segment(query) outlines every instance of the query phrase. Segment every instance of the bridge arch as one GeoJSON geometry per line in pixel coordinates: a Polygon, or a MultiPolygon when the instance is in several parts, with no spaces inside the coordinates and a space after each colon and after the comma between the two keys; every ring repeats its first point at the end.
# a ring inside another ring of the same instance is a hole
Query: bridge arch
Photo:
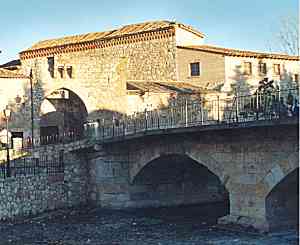
{"type": "Polygon", "coordinates": [[[262,181],[264,188],[264,196],[267,197],[274,187],[278,184],[287,176],[295,170],[299,168],[299,157],[298,152],[292,152],[294,153],[290,153],[284,154],[284,159],[278,159],[277,161],[270,170],[263,178],[262,181]]]}
{"type": "Polygon", "coordinates": [[[265,201],[266,219],[268,222],[271,229],[276,228],[294,226],[298,227],[299,223],[298,216],[299,218],[299,159],[297,153],[293,153],[285,160],[274,166],[264,178],[263,181],[266,190],[265,195],[265,201]]]}
{"type": "Polygon", "coordinates": [[[280,182],[276,184],[273,188],[268,194],[265,200],[266,218],[269,224],[271,229],[273,228],[295,226],[298,228],[299,222],[298,218],[299,216],[299,182],[298,184],[299,178],[299,168],[296,168],[291,172],[283,178],[282,178],[280,182]]]}
{"type": "Polygon", "coordinates": [[[40,124],[40,135],[42,138],[55,135],[71,134],[79,136],[83,134],[83,125],[87,118],[88,112],[86,106],[84,102],[76,93],[71,90],[64,87],[62,87],[47,94],[42,101],[39,108],[40,124]]]}
{"type": "Polygon", "coordinates": [[[223,165],[214,159],[209,152],[197,149],[191,144],[188,146],[178,143],[179,144],[174,144],[158,145],[156,147],[150,146],[147,149],[140,152],[135,152],[135,156],[131,160],[130,174],[130,178],[131,184],[135,178],[142,169],[149,163],[166,155],[177,155],[175,154],[183,155],[195,161],[195,162],[204,166],[211,172],[217,176],[224,185],[228,188],[229,181],[229,175],[223,165]]]}
{"type": "Polygon", "coordinates": [[[135,203],[134,206],[167,206],[190,205],[208,203],[220,203],[225,204],[219,216],[223,216],[229,213],[229,193],[218,176],[205,165],[197,161],[186,154],[174,153],[170,153],[166,154],[163,154],[155,158],[154,157],[140,168],[131,181],[130,194],[130,199],[135,203]]]}

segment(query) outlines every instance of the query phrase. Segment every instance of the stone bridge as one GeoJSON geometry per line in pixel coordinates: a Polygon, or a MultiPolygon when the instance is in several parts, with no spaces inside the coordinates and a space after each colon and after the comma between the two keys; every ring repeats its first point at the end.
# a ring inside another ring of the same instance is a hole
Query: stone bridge
{"type": "Polygon", "coordinates": [[[72,154],[74,159],[80,159],[83,165],[87,167],[87,185],[88,202],[104,207],[121,209],[130,208],[190,205],[221,202],[224,206],[224,210],[219,219],[219,223],[235,223],[260,229],[267,230],[273,227],[297,223],[298,211],[299,142],[298,131],[298,118],[284,118],[280,120],[270,120],[186,127],[157,129],[120,136],[111,137],[103,141],[98,139],[86,139],[66,144],[58,144],[40,147],[37,151],[49,154],[62,150],[68,155],[72,154]]]}
{"type": "Polygon", "coordinates": [[[117,122],[113,121],[107,125],[102,124],[98,121],[87,124],[85,127],[88,138],[66,144],[57,144],[41,147],[37,151],[50,154],[62,149],[68,155],[72,155],[71,159],[78,159],[87,169],[87,185],[88,202],[104,207],[121,209],[126,208],[154,207],[184,205],[190,205],[221,202],[224,206],[224,210],[219,219],[219,223],[234,223],[257,228],[263,230],[267,230],[273,227],[297,223],[298,211],[299,141],[298,132],[299,121],[297,116],[290,116],[277,105],[272,102],[270,107],[263,106],[264,110],[256,110],[256,114],[245,107],[243,112],[239,106],[208,114],[204,108],[186,104],[184,108],[178,108],[179,114],[172,108],[167,108],[167,113],[159,112],[144,113],[133,119],[117,122]]]}
{"type": "Polygon", "coordinates": [[[224,202],[224,217],[220,217],[219,222],[224,223],[236,223],[244,225],[251,225],[262,230],[266,230],[275,225],[289,224],[296,221],[298,214],[298,169],[299,161],[298,152],[299,148],[298,139],[298,121],[294,120],[289,123],[279,123],[271,125],[257,125],[252,127],[230,128],[225,128],[217,130],[200,130],[196,128],[169,134],[155,134],[142,137],[103,142],[93,147],[94,152],[87,153],[89,171],[90,201],[104,207],[119,208],[151,207],[224,202]]]}

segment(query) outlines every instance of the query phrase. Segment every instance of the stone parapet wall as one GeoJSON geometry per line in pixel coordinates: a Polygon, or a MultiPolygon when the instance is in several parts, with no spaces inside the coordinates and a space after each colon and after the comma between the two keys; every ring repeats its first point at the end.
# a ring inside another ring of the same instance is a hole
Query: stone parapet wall
{"type": "Polygon", "coordinates": [[[64,173],[58,173],[54,175],[48,175],[44,173],[36,175],[9,178],[0,180],[0,219],[5,220],[28,216],[51,210],[75,206],[86,204],[87,200],[86,192],[87,184],[86,166],[79,159],[74,156],[69,155],[65,163],[65,169],[64,173]]]}

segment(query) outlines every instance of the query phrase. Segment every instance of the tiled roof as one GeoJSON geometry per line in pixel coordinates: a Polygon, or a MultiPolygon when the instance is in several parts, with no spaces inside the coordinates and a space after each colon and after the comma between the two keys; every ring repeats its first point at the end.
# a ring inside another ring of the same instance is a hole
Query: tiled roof
{"type": "Polygon", "coordinates": [[[173,92],[180,93],[186,93],[190,94],[197,93],[206,93],[210,91],[201,87],[184,82],[177,82],[172,81],[168,82],[151,82],[131,81],[127,81],[127,90],[130,91],[153,92],[151,93],[175,93],[173,92]]]}
{"type": "Polygon", "coordinates": [[[0,78],[9,78],[16,79],[16,78],[18,79],[27,78],[26,76],[22,74],[17,71],[14,71],[8,70],[4,68],[0,68],[0,78]]]}
{"type": "Polygon", "coordinates": [[[35,44],[30,48],[25,51],[27,51],[39,49],[55,47],[72,44],[82,43],[97,40],[109,39],[122,36],[152,31],[163,29],[167,29],[176,26],[189,31],[199,36],[203,36],[205,35],[189,26],[183,24],[167,21],[154,21],[141,23],[136,24],[126,25],[120,28],[109,31],[89,33],[85,34],[70,36],[54,39],[41,41],[35,44]]]}
{"type": "Polygon", "coordinates": [[[300,60],[300,56],[292,56],[284,54],[274,53],[257,52],[253,51],[235,49],[229,48],[225,48],[216,46],[208,45],[199,45],[195,46],[178,46],[178,48],[189,49],[197,50],[202,51],[208,52],[225,55],[228,56],[240,56],[245,57],[266,58],[279,59],[296,60],[300,60]]]}
{"type": "Polygon", "coordinates": [[[4,64],[0,65],[0,68],[5,68],[14,67],[21,66],[21,62],[20,59],[16,59],[18,60],[12,60],[4,64]]]}

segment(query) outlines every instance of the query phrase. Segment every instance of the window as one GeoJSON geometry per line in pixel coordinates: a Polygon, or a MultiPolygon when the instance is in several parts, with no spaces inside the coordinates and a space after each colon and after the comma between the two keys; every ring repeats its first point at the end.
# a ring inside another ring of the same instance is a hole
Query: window
{"type": "Polygon", "coordinates": [[[58,66],[58,71],[60,75],[60,78],[63,78],[64,76],[64,66],[58,66]]]}
{"type": "Polygon", "coordinates": [[[67,73],[69,78],[72,78],[72,70],[73,72],[72,66],[67,66],[67,73]]]}
{"type": "Polygon", "coordinates": [[[260,62],[259,65],[259,73],[261,74],[265,74],[263,75],[267,74],[267,64],[262,62],[260,62]]]}
{"type": "Polygon", "coordinates": [[[299,74],[294,74],[293,79],[294,82],[299,82],[299,74]]]}
{"type": "Polygon", "coordinates": [[[250,62],[244,62],[244,74],[247,75],[251,75],[252,73],[252,63],[250,62]]]}
{"type": "Polygon", "coordinates": [[[198,62],[193,62],[195,63],[190,63],[190,72],[191,76],[200,76],[200,63],[198,62]]]}
{"type": "Polygon", "coordinates": [[[276,75],[280,75],[281,74],[280,69],[280,64],[273,64],[273,73],[276,75]]]}
{"type": "Polygon", "coordinates": [[[48,62],[48,70],[50,74],[51,77],[54,78],[54,57],[49,57],[47,58],[48,62]]]}

